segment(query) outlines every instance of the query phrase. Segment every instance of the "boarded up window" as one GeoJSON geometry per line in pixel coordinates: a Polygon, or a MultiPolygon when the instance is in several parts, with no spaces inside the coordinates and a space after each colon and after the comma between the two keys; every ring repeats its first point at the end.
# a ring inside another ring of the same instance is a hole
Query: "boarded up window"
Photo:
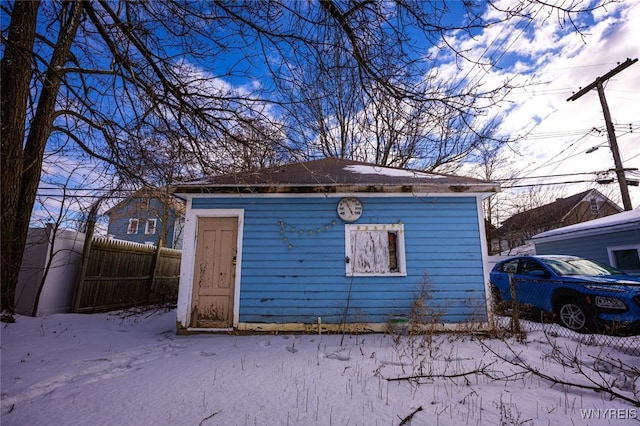
{"type": "Polygon", "coordinates": [[[399,224],[381,224],[379,225],[346,225],[346,269],[347,275],[405,275],[404,258],[404,248],[403,225],[399,224]]]}

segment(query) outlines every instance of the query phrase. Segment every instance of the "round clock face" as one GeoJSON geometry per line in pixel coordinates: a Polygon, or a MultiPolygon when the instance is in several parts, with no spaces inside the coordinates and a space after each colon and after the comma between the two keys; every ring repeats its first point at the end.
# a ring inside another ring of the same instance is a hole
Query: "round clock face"
{"type": "Polygon", "coordinates": [[[357,198],[351,197],[347,197],[340,200],[337,206],[337,212],[340,218],[345,221],[350,222],[356,221],[362,214],[363,209],[361,202],[357,198]]]}

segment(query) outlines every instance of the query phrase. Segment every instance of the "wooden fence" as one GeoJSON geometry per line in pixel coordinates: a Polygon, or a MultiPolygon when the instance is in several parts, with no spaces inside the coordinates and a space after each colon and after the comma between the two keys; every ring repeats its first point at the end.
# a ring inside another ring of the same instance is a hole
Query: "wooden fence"
{"type": "Polygon", "coordinates": [[[82,267],[82,277],[77,287],[74,302],[74,311],[79,313],[100,312],[136,306],[160,303],[175,303],[177,299],[181,256],[181,251],[153,246],[102,238],[94,238],[82,267]]]}

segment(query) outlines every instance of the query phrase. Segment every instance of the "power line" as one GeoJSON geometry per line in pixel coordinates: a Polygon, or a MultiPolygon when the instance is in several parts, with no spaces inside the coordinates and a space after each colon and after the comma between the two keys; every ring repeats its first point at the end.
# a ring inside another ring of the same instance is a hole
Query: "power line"
{"type": "Polygon", "coordinates": [[[587,183],[595,183],[595,181],[591,180],[578,180],[574,181],[566,181],[549,183],[545,183],[525,184],[519,185],[501,186],[501,188],[506,189],[516,188],[531,187],[547,186],[560,185],[570,184],[587,183]]]}
{"type": "MultiPolygon", "coordinates": [[[[102,197],[104,195],[76,195],[62,194],[59,193],[55,194],[37,194],[36,197],[59,198],[65,198],[82,199],[82,198],[86,199],[90,198],[93,199],[102,197]]],[[[125,199],[129,197],[124,195],[112,195],[108,198],[119,199],[125,199]]]]}
{"type": "Polygon", "coordinates": [[[527,173],[532,173],[536,170],[543,167],[552,165],[560,163],[572,157],[568,157],[552,162],[553,159],[555,159],[576,144],[584,140],[589,135],[591,131],[589,133],[585,134],[576,140],[556,154],[548,158],[546,161],[539,165],[532,165],[528,166],[520,171],[520,173],[525,173],[525,170],[530,167],[536,167],[527,173]]]}
{"type": "Polygon", "coordinates": [[[624,209],[629,210],[633,209],[628,189],[625,173],[620,156],[616,136],[609,109],[604,92],[603,83],[624,70],[639,60],[627,58],[626,61],[604,75],[595,79],[592,83],[583,88],[567,99],[567,101],[575,101],[593,89],[597,89],[605,120],[607,127],[608,140],[615,164],[615,171],[618,178],[624,209]]]}
{"type": "MultiPolygon", "coordinates": [[[[518,172],[518,174],[526,174],[518,178],[513,178],[509,180],[529,179],[526,173],[531,173],[543,167],[554,165],[556,165],[556,168],[565,161],[584,153],[580,152],[563,158],[558,159],[559,156],[568,151],[568,150],[579,142],[583,141],[592,131],[600,129],[592,128],[589,132],[573,142],[556,154],[550,157],[544,162],[541,164],[537,164],[529,165],[518,172]],[[525,171],[530,168],[534,168],[529,172],[525,171]],[[555,159],[558,161],[551,161],[555,159]]],[[[630,130],[619,135],[620,138],[629,134],[633,134],[634,130],[640,129],[640,126],[636,125],[636,127],[633,127],[630,130]]],[[[591,174],[588,172],[583,173],[575,173],[576,175],[585,174],[591,174]]],[[[640,155],[639,154],[627,160],[628,161],[640,155]]],[[[624,128],[628,128],[626,124],[623,124],[624,128]]],[[[549,175],[549,177],[553,177],[557,175],[549,175]]],[[[591,172],[595,174],[600,172],[591,172]]],[[[575,174],[566,174],[570,176],[575,174]]],[[[635,124],[631,123],[632,127],[635,124]]],[[[602,130],[603,134],[604,130],[602,130]]]]}
{"type": "MultiPolygon", "coordinates": [[[[54,186],[39,186],[37,190],[55,190],[78,191],[86,191],[107,192],[108,190],[103,187],[99,188],[88,188],[80,187],[72,188],[74,187],[54,186]]],[[[133,193],[139,191],[135,189],[121,189],[118,191],[124,193],[129,192],[133,193]]]]}
{"type": "MultiPolygon", "coordinates": [[[[607,129],[603,126],[570,130],[559,130],[546,132],[530,133],[520,137],[515,137],[519,141],[524,141],[544,139],[556,139],[561,137],[565,137],[583,135],[595,132],[605,134],[607,129]]],[[[633,122],[629,123],[618,123],[614,124],[615,129],[630,130],[625,133],[632,133],[636,130],[640,129],[640,122],[633,122]]],[[[621,136],[625,134],[624,132],[621,136]]]]}
{"type": "Polygon", "coordinates": [[[629,158],[625,159],[625,161],[629,161],[634,159],[640,156],[640,153],[637,154],[629,158]]]}
{"type": "Polygon", "coordinates": [[[596,175],[601,171],[594,171],[592,172],[582,172],[568,173],[560,174],[546,175],[536,176],[520,177],[516,177],[500,179],[492,179],[499,182],[504,182],[534,179],[548,178],[574,176],[585,175],[593,174],[596,175]]]}

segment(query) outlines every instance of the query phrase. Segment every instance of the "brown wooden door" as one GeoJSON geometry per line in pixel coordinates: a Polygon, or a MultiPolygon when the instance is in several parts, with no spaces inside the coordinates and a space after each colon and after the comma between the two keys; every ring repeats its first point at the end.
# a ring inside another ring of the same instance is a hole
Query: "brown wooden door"
{"type": "Polygon", "coordinates": [[[237,232],[238,222],[237,218],[211,217],[198,219],[197,241],[195,257],[194,284],[192,306],[191,327],[202,328],[224,328],[233,326],[234,289],[235,279],[235,260],[237,252],[237,232]]]}

